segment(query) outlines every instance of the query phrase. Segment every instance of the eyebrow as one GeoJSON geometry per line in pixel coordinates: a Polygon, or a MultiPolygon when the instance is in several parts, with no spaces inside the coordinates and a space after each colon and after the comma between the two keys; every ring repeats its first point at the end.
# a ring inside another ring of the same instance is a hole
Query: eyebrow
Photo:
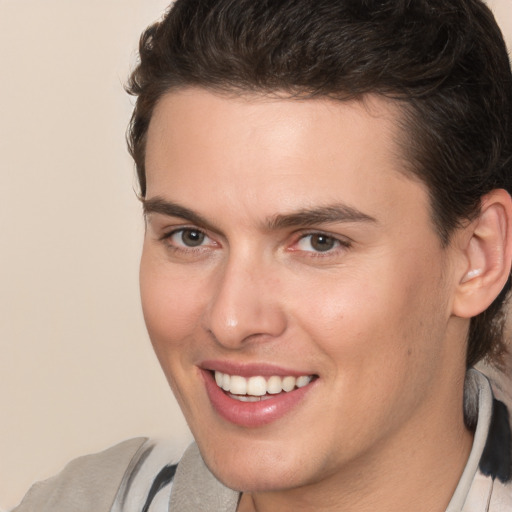
{"type": "Polygon", "coordinates": [[[143,212],[145,217],[153,213],[165,215],[165,216],[181,218],[197,225],[202,226],[212,231],[217,231],[210,222],[198,213],[186,207],[180,205],[171,201],[166,200],[160,197],[155,197],[150,199],[140,198],[143,206],[143,212]]]}
{"type": "MultiPolygon", "coordinates": [[[[295,212],[275,215],[266,221],[265,226],[269,231],[300,226],[313,226],[319,224],[323,224],[339,222],[360,223],[378,223],[375,218],[356,209],[348,205],[341,204],[332,205],[301,209],[295,212]]],[[[143,206],[144,215],[147,216],[152,213],[181,218],[197,225],[202,226],[212,231],[216,231],[215,227],[206,219],[196,212],[188,208],[164,199],[160,197],[155,197],[150,199],[141,198],[143,206]]]]}
{"type": "Polygon", "coordinates": [[[274,230],[291,227],[302,226],[311,226],[319,224],[342,222],[350,222],[357,223],[361,222],[368,223],[378,223],[375,218],[360,211],[348,205],[342,204],[336,204],[334,205],[324,206],[308,209],[304,209],[288,214],[279,214],[271,218],[268,224],[269,229],[274,230]]]}

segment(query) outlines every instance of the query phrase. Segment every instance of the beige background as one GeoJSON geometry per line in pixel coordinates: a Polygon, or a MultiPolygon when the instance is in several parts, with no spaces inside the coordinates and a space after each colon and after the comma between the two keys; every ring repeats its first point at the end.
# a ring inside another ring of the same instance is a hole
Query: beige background
{"type": "MultiPolygon", "coordinates": [[[[140,435],[172,437],[178,454],[190,437],[149,346],[142,319],[138,297],[137,268],[143,230],[139,206],[135,198],[133,166],[125,150],[124,131],[132,107],[121,86],[133,64],[139,32],[162,12],[168,0],[0,0],[0,390],[0,510],[14,506],[32,481],[52,475],[69,459],[85,452],[97,451],[124,438],[140,435]]],[[[512,42],[512,0],[491,1],[511,46],[512,42]]]]}

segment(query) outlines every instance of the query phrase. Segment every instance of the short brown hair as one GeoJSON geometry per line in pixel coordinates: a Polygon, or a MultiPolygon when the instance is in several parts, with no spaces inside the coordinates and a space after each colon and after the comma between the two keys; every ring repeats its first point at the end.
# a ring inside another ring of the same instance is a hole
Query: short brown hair
{"type": "MultiPolygon", "coordinates": [[[[497,187],[511,191],[512,145],[512,77],[505,42],[490,10],[478,0],[177,0],[161,21],[152,25],[143,33],[140,43],[140,62],[130,77],[127,89],[137,100],[128,132],[129,149],[136,163],[141,195],[146,193],[145,162],[146,135],[155,105],[166,92],[183,87],[197,86],[219,91],[272,93],[284,92],[302,97],[328,97],[341,100],[360,98],[369,93],[382,95],[398,101],[404,114],[402,146],[410,164],[410,172],[426,184],[429,190],[433,219],[442,243],[447,244],[454,229],[478,214],[482,196],[497,187]]],[[[510,278],[505,288],[488,309],[471,320],[467,356],[468,367],[485,357],[496,362],[505,350],[503,338],[504,303],[510,284],[510,278]]]]}

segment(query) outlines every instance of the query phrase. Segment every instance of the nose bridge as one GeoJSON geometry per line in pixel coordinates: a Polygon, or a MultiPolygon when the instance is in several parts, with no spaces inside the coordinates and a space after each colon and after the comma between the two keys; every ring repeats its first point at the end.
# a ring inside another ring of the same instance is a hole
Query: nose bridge
{"type": "Polygon", "coordinates": [[[279,335],[286,327],[284,313],[279,306],[279,299],[278,280],[272,278],[272,264],[261,256],[247,251],[241,251],[237,253],[232,252],[222,268],[216,276],[216,291],[212,296],[205,318],[205,328],[209,330],[220,344],[233,349],[238,348],[250,339],[274,337],[279,335]]]}

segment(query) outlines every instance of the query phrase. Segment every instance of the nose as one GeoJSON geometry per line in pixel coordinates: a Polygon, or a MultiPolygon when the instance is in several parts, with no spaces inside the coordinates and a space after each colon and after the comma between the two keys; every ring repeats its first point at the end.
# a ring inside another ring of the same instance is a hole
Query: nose
{"type": "Polygon", "coordinates": [[[276,269],[272,270],[262,262],[258,262],[245,258],[228,261],[222,269],[216,274],[215,291],[206,310],[204,318],[204,326],[213,336],[218,343],[226,348],[235,350],[244,346],[251,341],[275,339],[286,330],[286,315],[281,306],[282,300],[279,288],[279,280],[275,275],[276,269]]]}

